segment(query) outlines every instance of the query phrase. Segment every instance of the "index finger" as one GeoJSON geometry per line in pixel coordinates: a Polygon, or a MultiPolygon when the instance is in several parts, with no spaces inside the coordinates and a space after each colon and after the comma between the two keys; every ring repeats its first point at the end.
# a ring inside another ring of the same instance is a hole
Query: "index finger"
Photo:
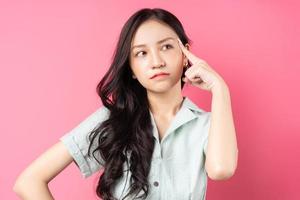
{"type": "Polygon", "coordinates": [[[183,44],[179,38],[177,38],[179,45],[179,46],[182,51],[191,62],[193,64],[199,61],[199,58],[186,49],[186,48],[183,44]]]}

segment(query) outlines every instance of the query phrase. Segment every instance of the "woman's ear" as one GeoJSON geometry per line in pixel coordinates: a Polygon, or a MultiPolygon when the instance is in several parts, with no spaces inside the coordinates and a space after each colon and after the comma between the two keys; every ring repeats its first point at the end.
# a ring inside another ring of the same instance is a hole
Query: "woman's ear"
{"type": "Polygon", "coordinates": [[[185,45],[185,46],[189,51],[190,46],[187,42],[185,45]]]}
{"type": "MultiPolygon", "coordinates": [[[[188,60],[188,59],[185,55],[184,60],[184,64],[185,62],[184,66],[187,66],[188,60]]],[[[189,50],[190,49],[190,45],[187,43],[186,42],[185,47],[189,50]]]]}

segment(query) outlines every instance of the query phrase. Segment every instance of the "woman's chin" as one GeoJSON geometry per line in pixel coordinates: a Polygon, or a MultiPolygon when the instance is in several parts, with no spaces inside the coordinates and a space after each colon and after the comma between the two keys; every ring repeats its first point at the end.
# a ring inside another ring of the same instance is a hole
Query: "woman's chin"
{"type": "Polygon", "coordinates": [[[175,84],[176,85],[172,84],[159,84],[161,85],[156,85],[146,89],[148,90],[146,91],[153,93],[167,93],[173,90],[175,89],[173,88],[177,85],[175,84]]]}

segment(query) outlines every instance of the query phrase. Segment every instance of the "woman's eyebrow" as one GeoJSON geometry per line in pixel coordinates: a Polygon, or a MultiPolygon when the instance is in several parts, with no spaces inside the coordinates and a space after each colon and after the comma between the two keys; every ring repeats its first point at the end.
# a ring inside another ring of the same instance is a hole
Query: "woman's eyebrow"
{"type": "MultiPolygon", "coordinates": [[[[176,40],[172,37],[168,37],[164,39],[158,41],[157,44],[163,43],[164,42],[168,40],[176,40]]],[[[139,47],[143,47],[147,45],[144,44],[138,44],[140,45],[136,45],[132,46],[131,50],[134,50],[132,49],[139,47]]]]}

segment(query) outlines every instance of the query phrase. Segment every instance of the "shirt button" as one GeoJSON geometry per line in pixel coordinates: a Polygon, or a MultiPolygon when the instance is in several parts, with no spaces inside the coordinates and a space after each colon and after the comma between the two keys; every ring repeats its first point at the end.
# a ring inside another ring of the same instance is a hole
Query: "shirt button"
{"type": "Polygon", "coordinates": [[[160,183],[156,181],[152,184],[155,184],[153,185],[157,187],[159,184],[160,183]]]}

